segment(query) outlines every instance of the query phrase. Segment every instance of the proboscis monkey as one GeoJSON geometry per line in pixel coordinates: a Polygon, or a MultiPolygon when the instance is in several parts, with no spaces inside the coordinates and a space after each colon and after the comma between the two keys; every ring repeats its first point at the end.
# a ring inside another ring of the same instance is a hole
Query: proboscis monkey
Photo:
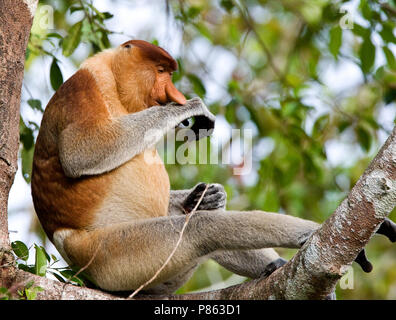
{"type": "MultiPolygon", "coordinates": [[[[168,175],[154,145],[162,136],[147,139],[146,134],[153,129],[163,135],[190,117],[197,118],[192,128],[196,133],[201,127],[212,128],[215,118],[199,98],[188,100],[172,85],[171,74],[177,67],[176,61],[163,49],[144,41],[131,40],[114,49],[104,51],[86,60],[75,74],[59,88],[46,107],[35,149],[32,178],[32,192],[35,209],[46,233],[67,262],[78,267],[84,267],[94,257],[85,272],[99,288],[110,291],[130,291],[137,288],[153,276],[173,250],[185,220],[184,214],[195,206],[205,187],[202,183],[189,190],[171,191],[168,175]],[[147,152],[159,161],[148,163],[143,156],[147,152]]],[[[254,278],[267,275],[285,263],[271,247],[299,248],[318,227],[317,223],[291,216],[257,211],[243,212],[225,211],[226,193],[220,184],[211,184],[195,214],[191,217],[180,246],[168,264],[146,291],[161,293],[172,293],[187,280],[198,265],[210,257],[237,274],[254,278]]],[[[396,228],[388,221],[382,227],[383,233],[394,236],[396,228]]],[[[363,250],[358,259],[362,266],[368,269],[363,250]]]]}

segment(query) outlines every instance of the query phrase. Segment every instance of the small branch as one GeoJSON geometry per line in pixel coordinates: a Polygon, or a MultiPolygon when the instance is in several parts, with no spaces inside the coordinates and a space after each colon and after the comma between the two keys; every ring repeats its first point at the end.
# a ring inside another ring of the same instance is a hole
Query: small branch
{"type": "Polygon", "coordinates": [[[272,55],[270,51],[266,45],[257,31],[252,18],[251,17],[249,13],[248,8],[236,2],[235,3],[240,12],[241,16],[250,30],[253,32],[259,44],[263,50],[267,58],[268,62],[268,63],[273,70],[276,75],[282,82],[286,81],[283,74],[280,69],[279,69],[275,63],[272,55]]]}

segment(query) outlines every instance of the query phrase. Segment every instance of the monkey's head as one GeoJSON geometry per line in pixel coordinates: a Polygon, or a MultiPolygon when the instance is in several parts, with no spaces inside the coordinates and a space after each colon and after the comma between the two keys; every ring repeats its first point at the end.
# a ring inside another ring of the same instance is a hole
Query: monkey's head
{"type": "MultiPolygon", "coordinates": [[[[186,103],[186,99],[182,93],[178,91],[172,82],[172,75],[173,71],[177,70],[177,62],[171,57],[169,53],[160,47],[142,40],[132,40],[124,43],[116,49],[112,62],[112,71],[116,81],[118,94],[122,103],[129,112],[136,112],[157,105],[165,105],[171,102],[175,102],[182,105],[186,103]]],[[[214,121],[204,116],[197,116],[191,128],[196,134],[197,139],[202,137],[199,133],[200,128],[209,130],[214,128],[214,121]]],[[[187,120],[182,123],[186,126],[189,122],[187,120]]]]}
{"type": "Polygon", "coordinates": [[[131,113],[156,105],[164,105],[170,102],[175,102],[179,104],[186,104],[186,99],[182,93],[178,91],[172,82],[172,72],[177,70],[177,62],[164,49],[143,40],[132,40],[124,43],[116,49],[112,65],[113,72],[117,83],[117,87],[121,101],[131,113]]]}

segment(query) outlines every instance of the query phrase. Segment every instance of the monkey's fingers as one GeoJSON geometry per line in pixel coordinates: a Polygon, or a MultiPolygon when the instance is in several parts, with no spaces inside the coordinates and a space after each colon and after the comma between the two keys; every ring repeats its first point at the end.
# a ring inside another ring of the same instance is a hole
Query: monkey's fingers
{"type": "Polygon", "coordinates": [[[364,272],[368,273],[372,271],[373,267],[371,263],[368,260],[365,253],[365,249],[363,249],[358,255],[356,259],[355,258],[355,262],[359,264],[364,272]]]}
{"type": "Polygon", "coordinates": [[[386,218],[382,224],[381,225],[377,232],[379,234],[385,235],[391,242],[396,242],[396,223],[395,223],[391,220],[387,218],[386,218]]]}

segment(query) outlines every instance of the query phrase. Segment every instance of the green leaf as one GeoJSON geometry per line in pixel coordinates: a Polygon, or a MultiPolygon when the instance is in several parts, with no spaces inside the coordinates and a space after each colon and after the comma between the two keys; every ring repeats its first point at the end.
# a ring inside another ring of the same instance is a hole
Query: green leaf
{"type": "Polygon", "coordinates": [[[63,48],[63,55],[67,57],[71,55],[80,43],[81,39],[82,21],[80,21],[72,26],[69,31],[68,35],[64,38],[62,46],[63,48]]]}
{"type": "Polygon", "coordinates": [[[26,125],[22,119],[21,117],[20,119],[20,130],[19,128],[20,135],[20,139],[23,145],[23,148],[28,150],[31,149],[34,145],[34,141],[33,130],[26,126],[26,125]]]}
{"type": "Polygon", "coordinates": [[[388,47],[384,46],[385,47],[382,47],[384,53],[388,64],[391,69],[396,70],[396,60],[393,54],[393,53],[388,47]]]}
{"type": "Polygon", "coordinates": [[[59,272],[66,278],[66,279],[70,281],[75,282],[79,285],[82,286],[84,286],[84,283],[80,278],[73,276],[77,273],[71,270],[63,270],[59,272]]]}
{"type": "Polygon", "coordinates": [[[84,9],[83,7],[79,6],[72,6],[74,7],[70,7],[70,13],[72,13],[76,11],[83,11],[84,9]]]}
{"type": "Polygon", "coordinates": [[[187,76],[189,80],[193,87],[194,92],[199,96],[202,98],[203,98],[206,93],[206,91],[205,87],[200,78],[193,74],[187,74],[187,76]]]}
{"type": "Polygon", "coordinates": [[[385,103],[388,104],[393,103],[391,102],[396,101],[396,89],[390,88],[389,88],[385,91],[383,98],[385,103]]]}
{"type": "Polygon", "coordinates": [[[27,123],[31,126],[34,126],[35,129],[34,130],[38,131],[40,128],[40,126],[36,123],[32,121],[30,121],[27,123]]]}
{"type": "Polygon", "coordinates": [[[45,290],[41,287],[38,286],[31,288],[26,288],[24,291],[27,300],[35,300],[37,296],[37,293],[45,290]]]}
{"type": "Polygon", "coordinates": [[[324,130],[328,125],[330,121],[330,115],[328,114],[321,115],[323,116],[318,117],[314,124],[313,128],[312,135],[313,138],[317,138],[324,133],[324,130]]]}
{"type": "Polygon", "coordinates": [[[53,37],[54,38],[63,39],[63,37],[57,33],[48,33],[47,36],[47,38],[53,37]]]}
{"type": "Polygon", "coordinates": [[[53,59],[53,61],[50,68],[50,80],[52,88],[56,91],[63,83],[63,77],[61,71],[59,67],[56,59],[53,59]]]}
{"type": "Polygon", "coordinates": [[[359,51],[359,55],[361,63],[361,68],[364,73],[368,73],[372,68],[374,64],[375,58],[375,47],[372,42],[370,38],[370,36],[368,36],[364,38],[363,42],[359,51]]]}
{"type": "Polygon", "coordinates": [[[27,102],[32,109],[42,111],[40,112],[44,112],[43,108],[42,107],[41,101],[37,99],[29,99],[27,102]]]}
{"type": "Polygon", "coordinates": [[[329,49],[333,56],[337,59],[340,48],[342,44],[342,29],[337,25],[330,30],[330,34],[329,49]]]}
{"type": "Polygon", "coordinates": [[[370,35],[370,29],[366,28],[365,28],[357,23],[354,23],[352,31],[354,34],[363,38],[371,36],[370,35]]]}
{"type": "Polygon", "coordinates": [[[110,41],[109,41],[107,33],[104,31],[102,31],[101,42],[103,47],[105,48],[109,48],[110,46],[110,41]]]}
{"type": "Polygon", "coordinates": [[[195,28],[199,31],[201,35],[205,37],[209,40],[212,41],[212,38],[210,30],[207,27],[207,26],[202,23],[196,23],[195,25],[194,23],[195,28]]]}
{"type": "Polygon", "coordinates": [[[35,300],[37,293],[35,290],[31,289],[25,289],[25,293],[27,301],[28,300],[35,300]]]}
{"type": "Polygon", "coordinates": [[[23,146],[21,150],[22,170],[22,174],[26,182],[30,184],[34,149],[34,141],[33,130],[26,126],[21,117],[20,120],[20,139],[23,146]]]}
{"type": "Polygon", "coordinates": [[[8,290],[8,289],[4,287],[0,287],[0,300],[7,300],[11,299],[11,294],[8,290]]]}
{"type": "Polygon", "coordinates": [[[32,167],[34,152],[34,147],[29,149],[23,148],[21,151],[22,172],[23,177],[26,182],[29,183],[31,182],[31,177],[32,167]]]}
{"type": "Polygon", "coordinates": [[[57,280],[63,283],[67,282],[61,277],[61,276],[54,272],[50,272],[57,280]]]}
{"type": "Polygon", "coordinates": [[[27,61],[30,55],[30,51],[31,52],[29,48],[27,48],[25,54],[25,60],[27,61]]]}
{"type": "Polygon", "coordinates": [[[109,12],[102,12],[103,18],[105,20],[110,19],[115,16],[109,12]]]}
{"type": "Polygon", "coordinates": [[[199,15],[201,11],[201,8],[196,6],[191,6],[188,10],[186,14],[188,19],[192,20],[193,19],[199,15]]]}
{"type": "Polygon", "coordinates": [[[43,248],[36,245],[35,246],[35,252],[36,250],[35,257],[35,274],[39,275],[40,276],[45,276],[47,268],[47,259],[46,254],[43,248]]]}
{"type": "Polygon", "coordinates": [[[228,12],[229,12],[233,9],[234,5],[233,1],[229,0],[221,0],[220,3],[221,7],[222,7],[228,12]]]}
{"type": "Polygon", "coordinates": [[[385,23],[382,25],[382,29],[379,33],[385,42],[396,43],[396,38],[393,31],[393,26],[387,23],[385,23]]]}
{"type": "Polygon", "coordinates": [[[51,258],[49,254],[48,254],[43,246],[40,246],[43,251],[48,262],[49,264],[51,262],[51,258]]]}
{"type": "Polygon", "coordinates": [[[29,252],[28,248],[23,242],[19,241],[15,241],[11,243],[11,246],[13,251],[17,256],[19,258],[25,261],[27,261],[29,257],[29,252]]]}
{"type": "Polygon", "coordinates": [[[20,263],[17,265],[18,269],[34,274],[35,274],[35,269],[33,265],[27,265],[23,263],[20,263]]]}
{"type": "Polygon", "coordinates": [[[359,143],[362,148],[365,152],[368,152],[369,151],[371,146],[372,138],[370,134],[366,128],[360,125],[358,125],[355,130],[357,137],[359,143]]]}
{"type": "Polygon", "coordinates": [[[373,13],[371,9],[367,0],[361,0],[360,3],[359,7],[361,11],[364,18],[370,21],[372,17],[372,13],[373,13]]]}

